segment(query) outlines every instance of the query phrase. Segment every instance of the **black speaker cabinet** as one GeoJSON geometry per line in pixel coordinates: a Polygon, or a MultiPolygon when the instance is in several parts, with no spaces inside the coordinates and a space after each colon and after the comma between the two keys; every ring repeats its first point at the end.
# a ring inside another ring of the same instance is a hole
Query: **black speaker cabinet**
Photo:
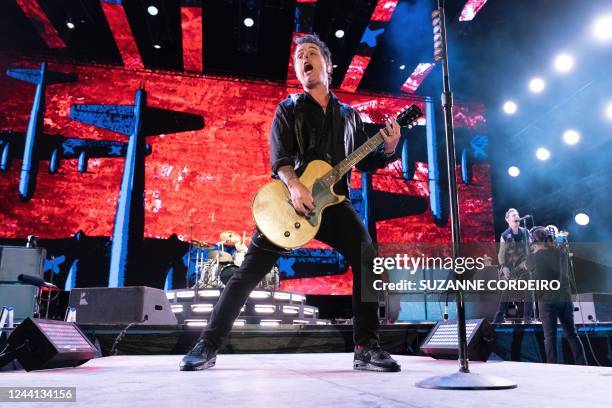
{"type": "Polygon", "coordinates": [[[141,323],[147,325],[176,325],[177,321],[164,291],[160,289],[140,286],[138,287],[108,288],[75,288],[70,293],[69,306],[76,308],[76,321],[80,324],[120,324],[141,323]]]}
{"type": "Polygon", "coordinates": [[[74,323],[60,321],[28,318],[18,325],[12,332],[7,341],[8,346],[12,351],[17,350],[17,359],[26,371],[66,367],[76,367],[95,357],[98,352],[95,347],[74,323]]]}
{"type": "MultiPolygon", "coordinates": [[[[436,359],[458,359],[458,334],[457,321],[453,320],[439,321],[432,330],[421,347],[422,352],[436,359]]],[[[466,321],[466,334],[468,350],[468,356],[470,360],[479,361],[487,361],[492,349],[495,339],[495,333],[493,329],[486,319],[475,319],[466,321]]]]}
{"type": "Polygon", "coordinates": [[[24,274],[31,275],[39,277],[43,277],[43,271],[44,261],[46,257],[46,250],[43,248],[32,248],[9,246],[0,246],[0,283],[5,282],[18,282],[17,275],[24,274]]]}

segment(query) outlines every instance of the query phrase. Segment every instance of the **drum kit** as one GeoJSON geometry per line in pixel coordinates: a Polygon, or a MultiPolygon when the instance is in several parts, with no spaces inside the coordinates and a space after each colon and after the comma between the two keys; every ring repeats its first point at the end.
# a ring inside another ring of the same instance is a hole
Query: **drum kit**
{"type": "MultiPolygon", "coordinates": [[[[213,245],[207,243],[202,241],[192,240],[191,245],[199,250],[196,254],[195,266],[196,272],[196,283],[193,288],[203,289],[208,288],[221,288],[225,287],[234,273],[238,271],[243,262],[248,249],[248,245],[246,236],[244,232],[242,237],[238,234],[232,231],[224,231],[219,235],[220,241],[213,245]]],[[[279,271],[276,264],[259,284],[257,288],[275,291],[279,288],[279,271]]]]}

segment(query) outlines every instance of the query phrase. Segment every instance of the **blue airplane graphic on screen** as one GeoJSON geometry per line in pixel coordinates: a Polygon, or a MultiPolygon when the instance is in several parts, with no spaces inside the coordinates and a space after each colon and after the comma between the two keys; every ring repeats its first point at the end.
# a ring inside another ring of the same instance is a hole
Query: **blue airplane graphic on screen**
{"type": "MultiPolygon", "coordinates": [[[[87,171],[88,160],[92,158],[113,157],[122,157],[126,155],[128,143],[122,142],[67,137],[60,135],[43,134],[43,122],[45,110],[45,93],[47,85],[76,82],[76,75],[46,70],[46,63],[42,63],[40,69],[31,69],[19,68],[7,70],[7,75],[36,85],[36,91],[26,132],[0,132],[0,171],[5,172],[10,168],[13,159],[20,157],[22,161],[19,186],[18,190],[20,199],[28,202],[34,195],[40,160],[49,160],[48,172],[54,174],[58,171],[61,159],[78,159],[78,170],[81,174],[87,171]]],[[[150,155],[151,148],[147,144],[145,151],[150,155]]]]}
{"type": "Polygon", "coordinates": [[[169,133],[175,133],[203,129],[205,119],[200,115],[149,107],[147,105],[147,92],[143,89],[138,89],[135,94],[134,105],[71,105],[70,115],[71,119],[123,134],[129,137],[123,174],[116,212],[112,242],[109,278],[109,287],[124,287],[126,273],[130,270],[137,268],[137,252],[141,247],[144,235],[144,189],[145,179],[144,175],[146,150],[145,137],[169,133]]]}

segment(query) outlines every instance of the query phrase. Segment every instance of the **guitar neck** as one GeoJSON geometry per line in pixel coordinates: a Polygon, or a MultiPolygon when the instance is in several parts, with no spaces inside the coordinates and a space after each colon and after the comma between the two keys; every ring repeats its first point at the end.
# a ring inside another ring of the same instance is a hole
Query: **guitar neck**
{"type": "Polygon", "coordinates": [[[384,140],[381,131],[379,131],[372,137],[339,163],[331,170],[322,177],[321,180],[331,187],[336,183],[359,162],[378,147],[384,140]]]}

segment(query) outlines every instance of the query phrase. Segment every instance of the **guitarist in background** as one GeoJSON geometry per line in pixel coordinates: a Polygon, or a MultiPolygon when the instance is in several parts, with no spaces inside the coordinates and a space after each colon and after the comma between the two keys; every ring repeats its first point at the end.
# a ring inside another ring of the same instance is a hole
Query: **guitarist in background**
{"type": "MultiPolygon", "coordinates": [[[[526,260],[531,243],[531,239],[528,230],[520,226],[520,217],[518,212],[515,208],[511,208],[506,211],[505,217],[508,227],[501,235],[498,259],[501,270],[500,279],[528,279],[524,275],[527,273],[526,260]]],[[[533,310],[532,293],[525,290],[524,309],[523,318],[525,323],[531,323],[533,310]]],[[[505,321],[504,316],[510,303],[508,300],[500,299],[498,310],[494,318],[493,323],[501,323],[505,321]]],[[[502,292],[501,297],[506,296],[502,292]]]]}
{"type": "MultiPolygon", "coordinates": [[[[342,103],[329,91],[332,69],[331,54],[326,44],[313,34],[297,38],[294,60],[296,74],[305,91],[281,101],[277,107],[271,129],[270,142],[270,157],[273,176],[283,181],[291,195],[291,202],[296,212],[304,216],[315,208],[311,192],[297,178],[308,162],[319,159],[335,165],[368,140],[358,113],[348,105],[342,103]]],[[[400,372],[400,365],[380,347],[378,333],[379,323],[377,314],[378,300],[372,285],[373,278],[372,267],[376,252],[369,233],[349,202],[345,201],[326,209],[316,238],[338,250],[347,260],[353,269],[354,359],[353,369],[400,372]]],[[[230,279],[212,313],[207,326],[193,349],[181,360],[180,369],[185,372],[206,369],[215,366],[217,352],[221,347],[248,296],[285,250],[274,245],[256,229],[251,244],[240,268],[230,279]]],[[[384,143],[356,166],[360,171],[374,171],[397,159],[394,152],[400,137],[400,125],[394,120],[389,120],[383,131],[384,143]]],[[[350,173],[335,185],[334,192],[348,196],[350,173]]]]}

